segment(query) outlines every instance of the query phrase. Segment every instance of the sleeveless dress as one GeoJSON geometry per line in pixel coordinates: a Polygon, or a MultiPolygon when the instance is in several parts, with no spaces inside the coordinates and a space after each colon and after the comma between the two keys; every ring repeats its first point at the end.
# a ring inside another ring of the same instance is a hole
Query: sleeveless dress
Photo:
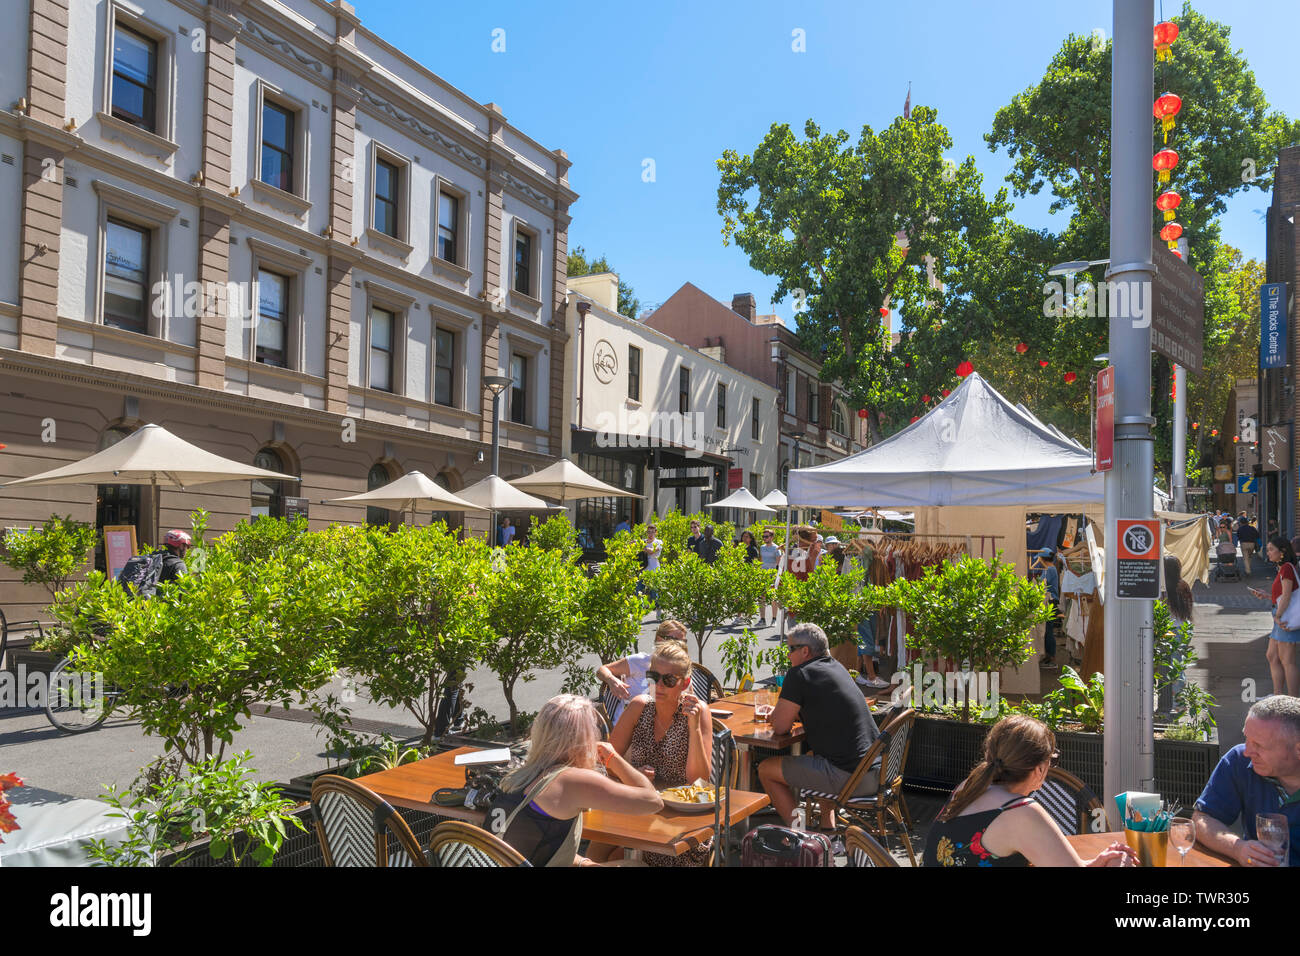
{"type": "MultiPolygon", "coordinates": [[[[632,740],[624,759],[635,768],[650,766],[655,770],[654,783],[658,789],[687,785],[686,770],[689,753],[691,731],[689,721],[684,713],[678,711],[662,739],[655,740],[655,703],[652,697],[645,705],[634,728],[632,740]]],[[[647,866],[703,866],[707,864],[711,849],[712,839],[678,857],[649,853],[643,854],[647,866]]]]}
{"type": "Polygon", "coordinates": [[[988,826],[1005,810],[1014,809],[1032,802],[1032,797],[1016,796],[999,807],[978,813],[964,814],[948,821],[935,821],[931,826],[922,862],[923,866],[1027,867],[1029,861],[1019,852],[1005,857],[997,857],[982,846],[982,838],[988,826]]]}

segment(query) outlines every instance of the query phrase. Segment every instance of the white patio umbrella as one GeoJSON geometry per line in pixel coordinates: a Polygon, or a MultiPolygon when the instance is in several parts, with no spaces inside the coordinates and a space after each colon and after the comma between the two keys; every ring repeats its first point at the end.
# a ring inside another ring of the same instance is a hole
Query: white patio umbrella
{"type": "Polygon", "coordinates": [[[778,489],[774,489],[759,500],[763,504],[773,508],[785,508],[789,505],[786,496],[778,489]]]}
{"type": "Polygon", "coordinates": [[[770,513],[774,513],[775,509],[765,504],[755,497],[746,489],[742,487],[725,498],[719,501],[710,503],[709,508],[728,508],[770,513]]]}
{"type": "Polygon", "coordinates": [[[482,510],[500,511],[559,510],[556,506],[549,505],[541,499],[516,488],[498,476],[491,475],[459,492],[459,497],[482,510]]]}
{"type": "Polygon", "coordinates": [[[561,459],[538,472],[511,480],[508,484],[527,493],[564,502],[595,497],[623,497],[638,498],[642,495],[623,490],[599,480],[584,471],[569,459],[561,459]]]}
{"type": "Polygon", "coordinates": [[[181,439],[157,424],[146,424],[109,448],[81,460],[29,477],[9,482],[4,486],[92,484],[147,485],[154,489],[155,529],[161,533],[159,487],[178,487],[182,489],[198,485],[233,480],[265,479],[299,481],[297,476],[272,471],[216,455],[181,439]]]}
{"type": "Polygon", "coordinates": [[[390,508],[414,514],[421,503],[430,503],[435,511],[467,511],[480,512],[486,509],[465,500],[442,487],[418,470],[410,472],[379,488],[366,492],[328,500],[332,503],[362,504],[380,508],[390,508]]]}

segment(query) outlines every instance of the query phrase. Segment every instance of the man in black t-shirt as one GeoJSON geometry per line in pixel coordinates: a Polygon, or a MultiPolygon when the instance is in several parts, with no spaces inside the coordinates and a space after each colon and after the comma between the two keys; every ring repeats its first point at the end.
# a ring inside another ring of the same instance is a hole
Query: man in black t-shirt
{"type": "Polygon", "coordinates": [[[703,530],[703,536],[699,541],[695,549],[703,562],[711,564],[715,561],[722,546],[721,541],[714,537],[714,530],[712,526],[705,526],[703,530]]]}
{"type": "MultiPolygon", "coordinates": [[[[775,810],[788,825],[793,821],[793,812],[798,802],[797,791],[808,790],[838,794],[880,733],[862,694],[843,665],[829,656],[828,640],[822,628],[812,624],[798,624],[787,633],[787,644],[791,667],[785,677],[780,696],[771,718],[774,733],[787,734],[797,720],[803,722],[806,748],[811,754],[766,759],[759,766],[759,776],[775,810]]],[[[855,792],[859,797],[876,794],[879,784],[879,764],[864,773],[855,792]]]]}

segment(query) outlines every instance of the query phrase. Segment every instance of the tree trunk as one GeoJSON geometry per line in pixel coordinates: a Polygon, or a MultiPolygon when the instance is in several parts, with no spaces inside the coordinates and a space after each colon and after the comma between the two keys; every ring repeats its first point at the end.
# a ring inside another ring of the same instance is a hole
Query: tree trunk
{"type": "Polygon", "coordinates": [[[516,733],[516,727],[518,709],[513,697],[513,691],[514,681],[502,682],[503,691],[509,708],[509,728],[511,736],[516,733]]]}
{"type": "Polygon", "coordinates": [[[883,433],[879,418],[880,414],[878,410],[874,408],[869,408],[867,418],[870,441],[873,446],[883,441],[883,433]]]}

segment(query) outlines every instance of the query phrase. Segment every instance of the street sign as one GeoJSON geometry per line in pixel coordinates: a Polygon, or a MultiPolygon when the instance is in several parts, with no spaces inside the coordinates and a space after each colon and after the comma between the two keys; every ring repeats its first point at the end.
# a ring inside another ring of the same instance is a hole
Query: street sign
{"type": "Polygon", "coordinates": [[[1236,476],[1236,494],[1257,494],[1257,479],[1253,476],[1241,475],[1236,476]]]}
{"type": "Polygon", "coordinates": [[[1149,600],[1159,598],[1161,548],[1160,543],[1160,522],[1154,519],[1118,519],[1117,524],[1118,545],[1116,551],[1116,597],[1149,600]]]}
{"type": "Polygon", "coordinates": [[[1204,487],[1188,487],[1186,490],[1186,494],[1193,495],[1206,495],[1211,493],[1211,489],[1204,487]]]}
{"type": "Polygon", "coordinates": [[[1233,476],[1232,466],[1224,464],[1222,465],[1216,465],[1214,469],[1214,479],[1220,481],[1225,481],[1233,476]]]}
{"type": "Polygon", "coordinates": [[[1096,453],[1095,467],[1097,471],[1109,471],[1113,465],[1113,444],[1115,403],[1114,380],[1115,370],[1113,366],[1107,366],[1098,372],[1096,383],[1097,390],[1096,453]]]}
{"type": "Polygon", "coordinates": [[[1266,283],[1260,286],[1260,314],[1261,336],[1259,365],[1261,369],[1281,368],[1288,364],[1286,298],[1286,283],[1266,283]]]}
{"type": "Polygon", "coordinates": [[[1203,364],[1204,316],[1204,285],[1200,275],[1179,257],[1167,249],[1163,240],[1157,240],[1153,245],[1153,259],[1158,269],[1151,286],[1151,337],[1152,349],[1193,373],[1201,373],[1203,364]]]}
{"type": "Polygon", "coordinates": [[[687,476],[685,477],[666,477],[660,479],[659,484],[661,488],[711,487],[712,481],[708,476],[687,476]]]}

